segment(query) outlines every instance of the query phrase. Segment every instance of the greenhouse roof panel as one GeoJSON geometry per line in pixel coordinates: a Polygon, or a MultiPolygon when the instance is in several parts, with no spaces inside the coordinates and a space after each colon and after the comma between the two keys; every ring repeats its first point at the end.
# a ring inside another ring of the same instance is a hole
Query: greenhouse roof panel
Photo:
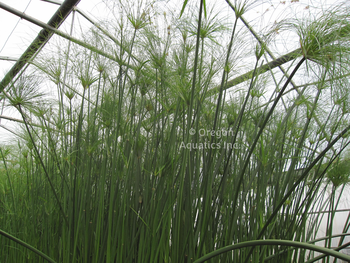
{"type": "Polygon", "coordinates": [[[0,40],[0,66],[1,90],[5,87],[12,78],[27,62],[42,46],[39,42],[45,43],[52,35],[49,31],[43,32],[41,27],[21,18],[20,16],[28,16],[45,23],[47,21],[48,25],[59,27],[73,8],[81,0],[66,0],[59,8],[55,5],[41,1],[34,1],[30,0],[25,6],[23,1],[5,1],[0,3],[0,24],[3,25],[9,24],[9,27],[1,26],[2,37],[0,40]],[[41,33],[44,37],[38,38],[38,33],[41,33]],[[18,61],[19,58],[23,58],[21,62],[18,61]],[[5,80],[5,75],[7,79],[5,80]]]}

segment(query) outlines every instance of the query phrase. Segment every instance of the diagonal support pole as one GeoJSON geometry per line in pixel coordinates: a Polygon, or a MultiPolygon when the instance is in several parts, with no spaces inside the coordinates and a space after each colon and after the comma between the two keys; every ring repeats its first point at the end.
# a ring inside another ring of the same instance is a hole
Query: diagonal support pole
{"type": "MultiPolygon", "coordinates": [[[[5,88],[13,79],[37,53],[37,52],[41,50],[53,34],[52,30],[51,30],[45,28],[40,31],[38,35],[30,45],[27,49],[17,61],[15,64],[4,77],[0,84],[0,94],[5,88]]],[[[47,24],[49,26],[57,29],[64,21],[73,10],[76,5],[81,1],[79,0],[65,0],[62,4],[51,18],[47,24]]],[[[12,13],[16,12],[16,10],[0,2],[0,8],[12,13]]]]}

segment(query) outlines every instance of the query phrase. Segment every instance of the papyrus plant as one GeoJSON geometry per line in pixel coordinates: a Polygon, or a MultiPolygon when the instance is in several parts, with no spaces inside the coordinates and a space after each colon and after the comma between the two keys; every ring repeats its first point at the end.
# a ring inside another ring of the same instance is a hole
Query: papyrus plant
{"type": "MultiPolygon", "coordinates": [[[[324,201],[326,181],[337,179],[339,165],[345,163],[344,153],[349,143],[349,110],[347,86],[349,45],[349,12],[345,5],[319,15],[314,19],[280,21],[259,36],[243,16],[255,7],[246,1],[224,3],[230,12],[227,18],[216,12],[205,1],[177,6],[175,12],[170,3],[168,9],[158,2],[135,1],[131,4],[106,1],[114,20],[98,23],[83,35],[86,45],[79,43],[67,45],[63,40],[56,38],[61,50],[55,53],[44,49],[28,69],[32,77],[24,74],[2,93],[2,98],[20,113],[25,129],[15,156],[2,149],[1,181],[5,190],[1,192],[1,260],[8,262],[36,262],[46,259],[52,262],[205,262],[311,262],[314,257],[313,251],[346,260],[350,257],[339,253],[347,239],[343,239],[336,250],[331,249],[332,222],[336,207],[335,198],[331,198],[327,241],[324,247],[314,245],[319,224],[319,213],[328,203],[324,201]],[[281,38],[290,41],[292,48],[276,58],[270,50],[281,38]],[[47,95],[40,95],[44,87],[49,87],[55,96],[45,105],[47,95]],[[29,81],[40,77],[43,81],[34,90],[29,81]],[[27,94],[23,90],[35,91],[27,94]]],[[[344,226],[344,237],[349,227],[344,226]]]]}

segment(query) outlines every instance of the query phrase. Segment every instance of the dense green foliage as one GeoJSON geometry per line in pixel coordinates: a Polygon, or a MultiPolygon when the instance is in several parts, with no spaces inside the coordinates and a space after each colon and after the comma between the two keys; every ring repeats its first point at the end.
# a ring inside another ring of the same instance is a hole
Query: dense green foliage
{"type": "MultiPolygon", "coordinates": [[[[46,262],[45,256],[56,262],[192,262],[217,249],[227,247],[206,262],[304,262],[316,256],[312,251],[322,214],[317,212],[329,207],[327,242],[318,252],[334,256],[345,255],[331,249],[332,224],[339,197],[334,193],[349,181],[349,166],[345,152],[349,139],[350,94],[347,87],[349,71],[350,12],[344,6],[319,15],[313,20],[287,20],[276,23],[261,38],[242,23],[244,14],[250,6],[245,2],[228,3],[231,19],[226,19],[212,11],[208,3],[202,2],[196,6],[185,5],[183,14],[167,12],[159,14],[160,3],[144,3],[122,4],[115,1],[109,5],[117,20],[99,24],[84,35],[86,41],[94,50],[71,43],[61,45],[52,52],[43,50],[27,71],[21,74],[1,95],[9,107],[15,108],[22,117],[23,130],[18,136],[18,145],[1,146],[0,203],[0,262],[46,262]],[[296,35],[294,47],[277,60],[269,50],[280,38],[278,31],[296,35]],[[55,89],[56,100],[41,92],[48,87],[55,89]],[[333,189],[332,197],[324,201],[328,185],[333,189]]],[[[350,218],[344,225],[344,233],[349,232],[350,218]]],[[[343,245],[344,235],[338,246],[343,245]]]]}

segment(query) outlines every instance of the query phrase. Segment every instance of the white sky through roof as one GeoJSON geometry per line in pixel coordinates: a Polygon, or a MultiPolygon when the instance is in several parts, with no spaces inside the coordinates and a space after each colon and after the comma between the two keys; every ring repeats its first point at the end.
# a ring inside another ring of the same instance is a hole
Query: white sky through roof
{"type": "MultiPolygon", "coordinates": [[[[37,36],[42,29],[42,28],[15,15],[7,11],[0,8],[0,82],[8,72],[16,62],[12,59],[18,59],[37,36]]],[[[59,5],[39,0],[6,0],[0,2],[45,23],[47,23],[57,10],[59,5]]],[[[102,3],[101,1],[81,0],[78,7],[92,18],[97,21],[99,17],[103,17],[103,10],[101,11],[99,7],[102,3]]],[[[12,141],[13,134],[2,127],[0,127],[0,143],[12,141]]],[[[14,118],[20,118],[19,114],[12,109],[3,109],[3,104],[1,100],[0,107],[0,115],[3,115],[14,118]]],[[[0,125],[4,126],[12,131],[16,131],[16,123],[5,119],[0,119],[0,125]]],[[[67,33],[69,32],[69,27],[71,23],[71,16],[69,16],[59,29],[67,33]]],[[[80,28],[83,24],[87,28],[92,25],[80,16],[79,21],[80,28]]]]}
{"type": "MultiPolygon", "coordinates": [[[[41,28],[2,9],[0,9],[0,57],[18,58],[26,49],[35,38],[42,28],[41,28]]],[[[47,23],[59,7],[58,5],[39,0],[3,0],[2,3],[20,11],[41,21],[47,23]]],[[[91,16],[94,15],[90,12],[98,11],[96,6],[100,1],[83,0],[79,3],[78,7],[91,16]]],[[[0,79],[2,79],[15,62],[0,59],[0,79]]]]}
{"type": "MultiPolygon", "coordinates": [[[[35,38],[40,31],[41,28],[14,15],[0,8],[0,56],[3,56],[13,58],[18,58],[25,51],[28,46],[35,38]]],[[[42,21],[47,22],[57,10],[58,6],[38,0],[26,0],[28,1],[20,0],[9,0],[1,2],[13,8],[25,13],[42,21]]],[[[14,63],[8,61],[0,60],[0,77],[1,79],[14,63]]]]}
{"type": "MultiPolygon", "coordinates": [[[[261,1],[250,1],[251,5],[250,9],[244,16],[256,32],[263,34],[265,28],[269,25],[286,17],[303,17],[312,16],[323,10],[327,10],[330,6],[334,6],[335,0],[275,0],[273,1],[267,0],[261,1]]],[[[11,69],[15,62],[4,59],[19,58],[31,43],[37,36],[41,28],[0,8],[0,82],[7,72],[11,69]]],[[[0,2],[20,11],[41,21],[47,23],[58,8],[59,5],[40,0],[5,0],[0,2]]],[[[105,19],[111,15],[108,4],[114,2],[109,0],[81,0],[77,7],[94,20],[105,19]]],[[[227,19],[232,19],[233,15],[232,11],[224,0],[206,0],[207,9],[214,5],[215,9],[220,10],[227,19]]],[[[80,35],[81,31],[88,30],[92,25],[83,17],[77,14],[74,24],[75,30],[74,37],[81,39],[80,35]]],[[[277,57],[298,47],[294,47],[286,46],[287,41],[279,45],[276,39],[277,46],[270,47],[275,56],[277,57]]],[[[157,2],[171,7],[175,12],[179,13],[184,0],[166,0],[157,2]]],[[[8,141],[13,135],[0,126],[0,143],[8,141]]],[[[61,26],[59,30],[69,33],[72,15],[70,15],[61,26]]],[[[3,111],[2,102],[0,104],[0,115],[5,115],[20,118],[18,114],[13,110],[3,111]]],[[[9,128],[15,127],[16,123],[4,119],[0,119],[0,124],[9,128]]],[[[198,5],[198,0],[189,0],[187,5],[198,5]]],[[[252,43],[254,41],[253,36],[251,36],[252,43]]],[[[292,45],[296,42],[291,41],[292,45]]]]}
{"type": "MultiPolygon", "coordinates": [[[[39,32],[41,28],[0,8],[0,57],[18,58],[26,49],[39,32]]],[[[262,27],[273,21],[283,17],[287,13],[293,12],[296,15],[302,15],[313,10],[322,9],[326,9],[336,1],[332,0],[328,1],[322,0],[317,1],[311,0],[268,1],[255,1],[256,8],[248,13],[245,18],[249,17],[248,21],[255,20],[254,24],[262,27]]],[[[3,0],[1,2],[41,21],[47,23],[57,9],[58,5],[39,0],[3,0]]],[[[93,17],[103,17],[103,10],[99,8],[104,4],[101,0],[81,0],[77,7],[93,17]]],[[[14,62],[4,60],[0,58],[0,80],[12,66],[14,62]]],[[[214,1],[206,0],[208,5],[215,2],[215,5],[225,6],[228,12],[232,12],[224,1],[214,1]]],[[[182,5],[183,0],[174,0],[180,3],[176,6],[182,5]]],[[[258,31],[259,27],[254,29],[258,31]]],[[[194,0],[189,2],[195,3],[194,0]]],[[[169,2],[164,0],[164,3],[169,2]]]]}

